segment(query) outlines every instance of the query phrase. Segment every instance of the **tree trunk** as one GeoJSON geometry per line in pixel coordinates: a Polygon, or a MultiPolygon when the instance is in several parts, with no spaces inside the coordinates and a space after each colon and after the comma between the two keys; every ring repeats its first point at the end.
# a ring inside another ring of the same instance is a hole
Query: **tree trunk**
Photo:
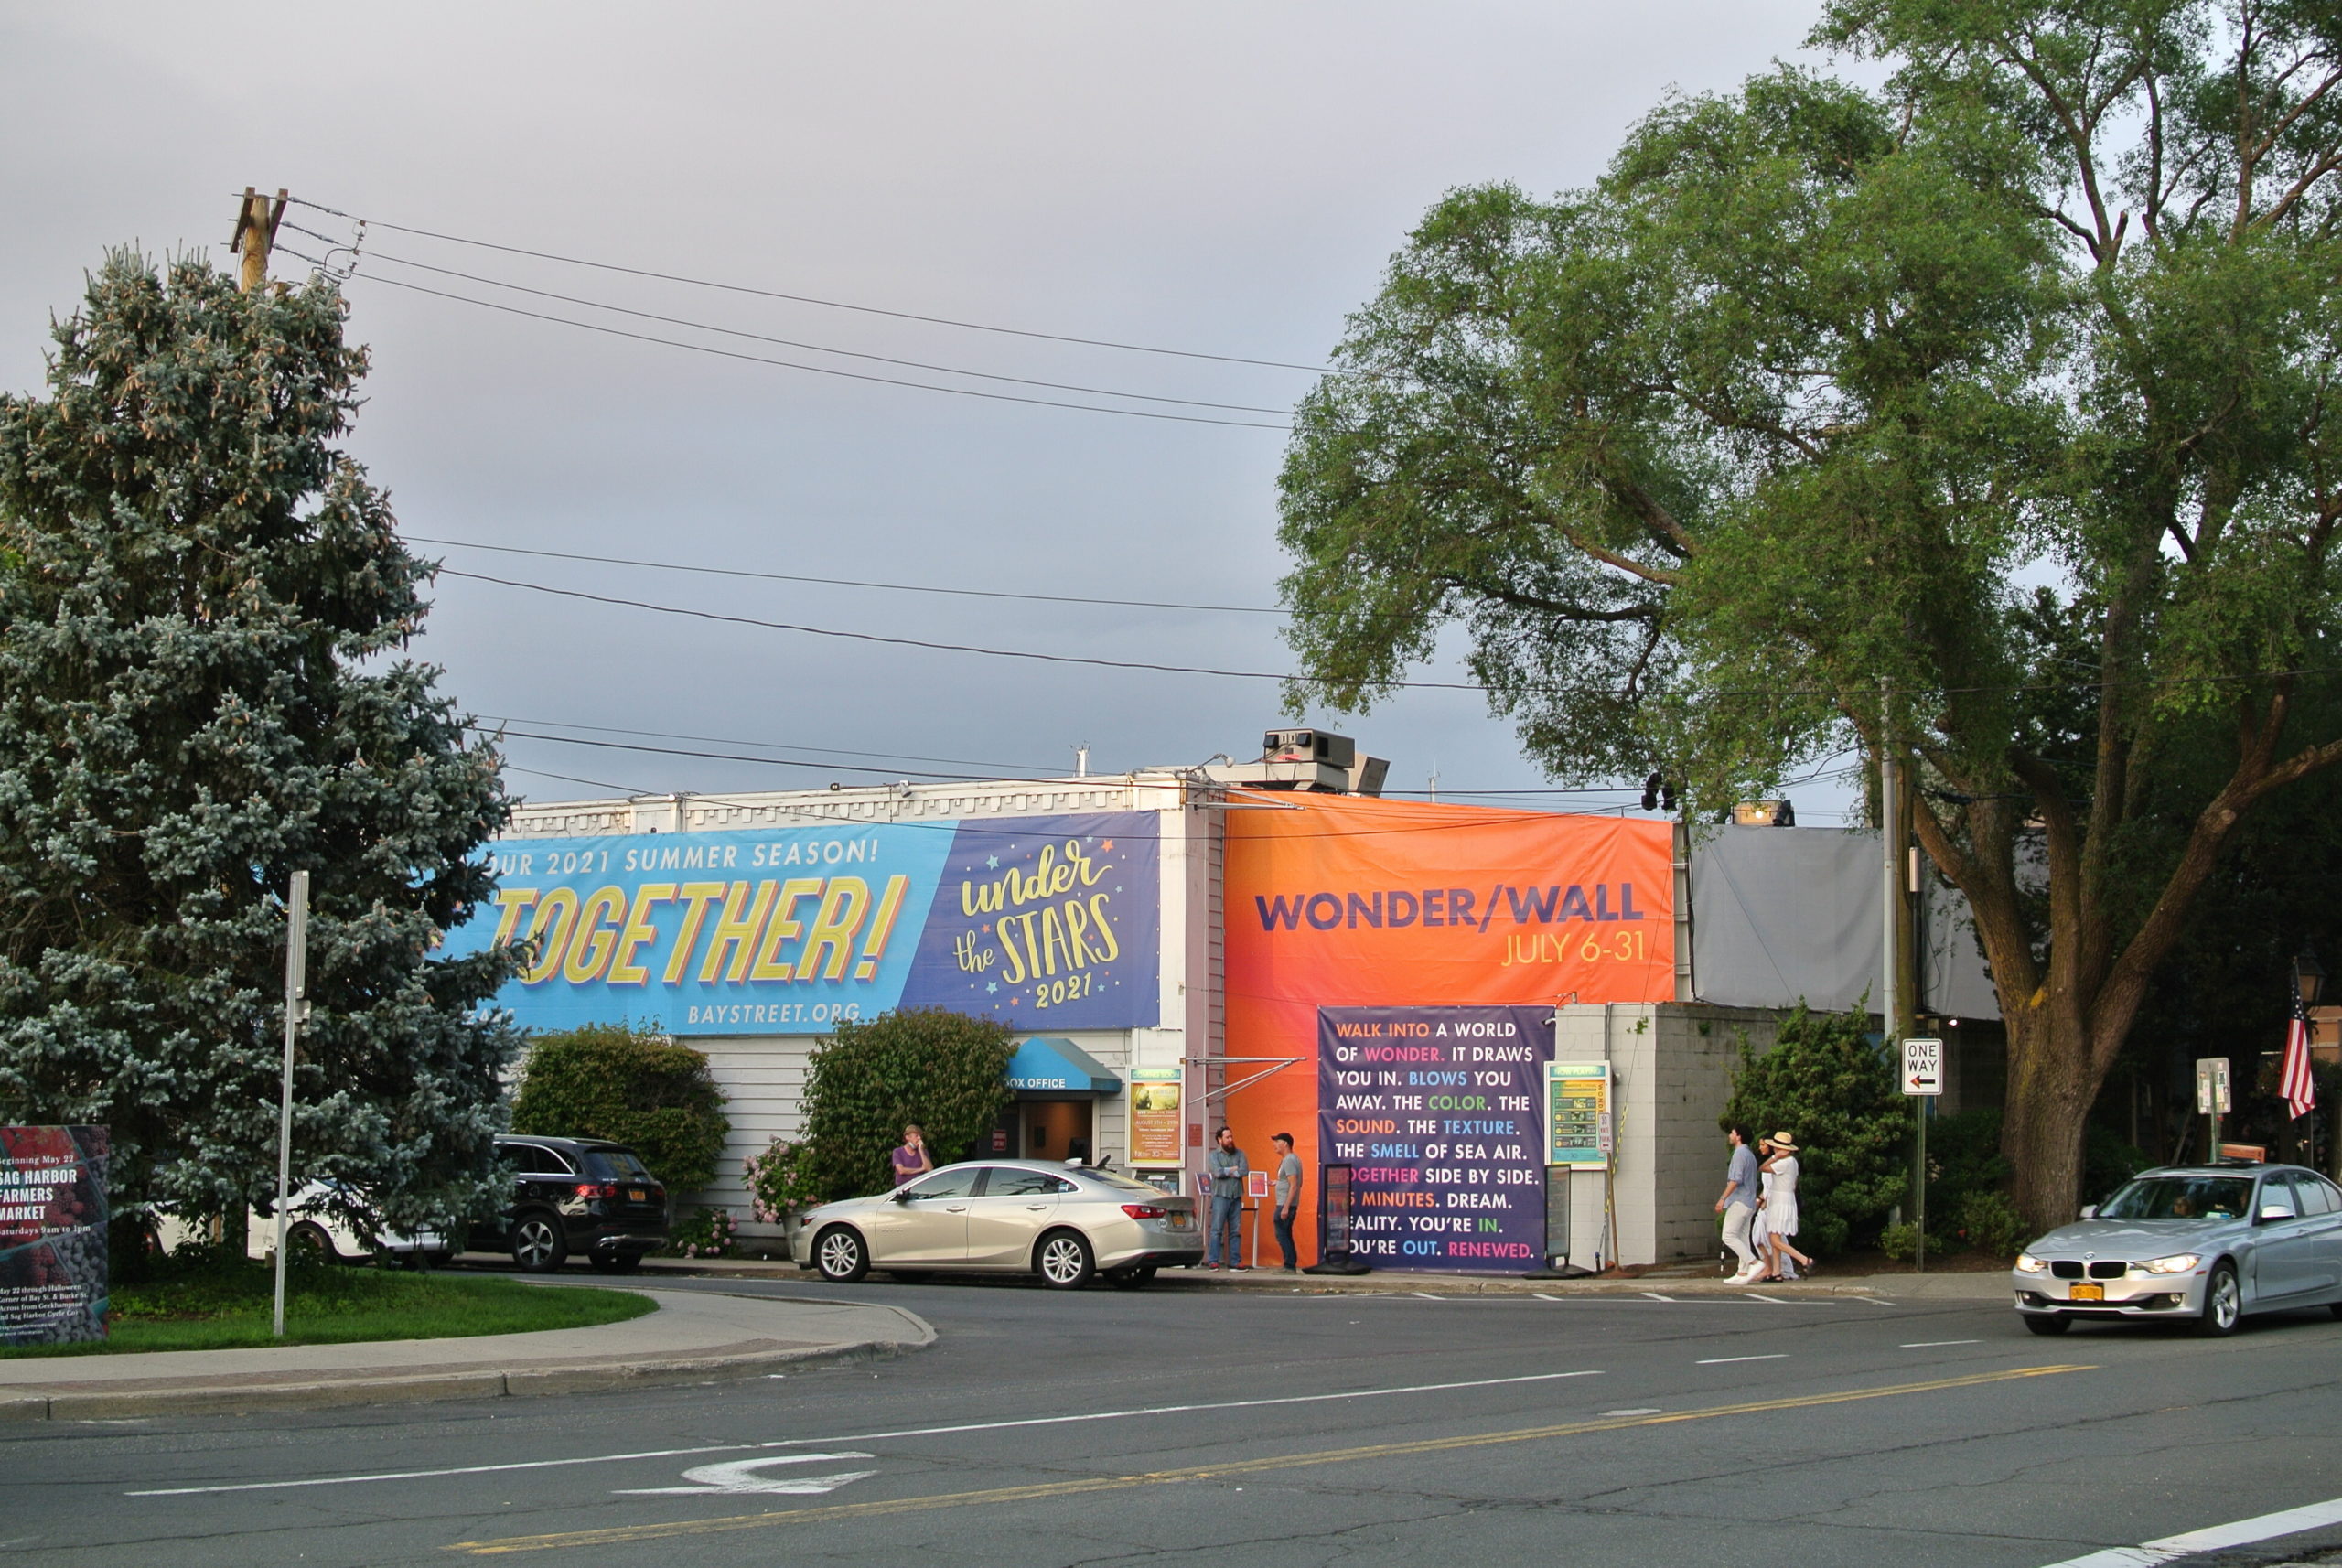
{"type": "Polygon", "coordinates": [[[2003,997],[2008,1036],[2008,1074],[2002,1150],[2014,1167],[2013,1198],[2036,1230],[2045,1231],[2073,1220],[2080,1186],[2086,1116],[2099,1090],[2086,1038],[2058,1039],[2057,1010],[2003,997]]]}

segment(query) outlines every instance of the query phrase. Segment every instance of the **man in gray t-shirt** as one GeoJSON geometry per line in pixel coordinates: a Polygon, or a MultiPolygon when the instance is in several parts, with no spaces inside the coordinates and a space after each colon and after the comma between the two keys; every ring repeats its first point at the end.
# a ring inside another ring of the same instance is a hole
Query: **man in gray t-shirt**
{"type": "Polygon", "coordinates": [[[1304,1167],[1295,1152],[1292,1133],[1278,1133],[1272,1137],[1277,1156],[1275,1165],[1273,1229],[1283,1257],[1284,1273],[1297,1273],[1298,1254],[1292,1230],[1304,1187],[1304,1167]]]}
{"type": "Polygon", "coordinates": [[[1715,1205],[1715,1211],[1724,1216],[1723,1237],[1725,1245],[1740,1259],[1740,1268],[1732,1277],[1732,1283],[1752,1283],[1761,1267],[1749,1236],[1757,1203],[1759,1181],[1757,1163],[1751,1146],[1752,1137],[1746,1127],[1735,1123],[1726,1131],[1730,1149],[1726,1184],[1715,1205]]]}

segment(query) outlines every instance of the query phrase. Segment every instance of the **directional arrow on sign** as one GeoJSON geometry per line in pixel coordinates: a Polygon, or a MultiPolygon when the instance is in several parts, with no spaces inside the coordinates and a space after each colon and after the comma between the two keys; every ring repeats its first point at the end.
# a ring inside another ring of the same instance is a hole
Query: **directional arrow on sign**
{"type": "Polygon", "coordinates": [[[682,1477],[694,1485],[667,1487],[616,1489],[614,1495],[712,1496],[752,1494],[819,1495],[877,1473],[874,1471],[852,1471],[815,1476],[768,1477],[757,1473],[767,1466],[872,1458],[870,1454],[852,1451],[829,1454],[775,1455],[707,1465],[684,1470],[682,1477]]]}

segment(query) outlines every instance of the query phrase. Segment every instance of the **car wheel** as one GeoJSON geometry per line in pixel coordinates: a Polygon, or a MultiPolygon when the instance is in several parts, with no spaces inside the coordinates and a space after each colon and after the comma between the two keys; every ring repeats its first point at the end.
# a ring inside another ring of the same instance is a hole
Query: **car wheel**
{"type": "Polygon", "coordinates": [[[867,1274],[870,1264],[865,1245],[858,1233],[844,1226],[835,1226],[822,1231],[814,1240],[813,1254],[817,1267],[823,1278],[834,1283],[848,1283],[858,1282],[867,1274]]]}
{"type": "Polygon", "coordinates": [[[303,1220],[293,1225],[287,1230],[286,1247],[306,1254],[318,1262],[329,1264],[342,1261],[328,1234],[322,1227],[303,1220]]]}
{"type": "Polygon", "coordinates": [[[589,1259],[590,1265],[595,1272],[606,1274],[628,1274],[639,1271],[643,1256],[637,1252],[623,1253],[594,1254],[589,1259]]]}
{"type": "Polygon", "coordinates": [[[2195,1326],[2197,1334],[2207,1337],[2222,1337],[2234,1333],[2242,1316],[2240,1290],[2234,1266],[2225,1262],[2216,1265],[2207,1282],[2204,1308],[2195,1326]]]}
{"type": "Polygon", "coordinates": [[[2071,1327],[2071,1320],[2064,1316],[2053,1315],[2025,1315],[2023,1319],[2025,1327],[2035,1335],[2049,1336],[2061,1335],[2071,1327]]]}
{"type": "Polygon", "coordinates": [[[512,1229],[511,1253],[517,1266],[526,1273],[551,1273],[558,1270],[566,1260],[566,1242],[561,1220],[555,1216],[540,1210],[521,1216],[512,1229]]]}
{"type": "Polygon", "coordinates": [[[1071,1290],[1087,1286],[1095,1274],[1094,1258],[1089,1242],[1080,1233],[1059,1230],[1044,1237],[1037,1251],[1037,1266],[1046,1284],[1054,1289],[1071,1290]]]}

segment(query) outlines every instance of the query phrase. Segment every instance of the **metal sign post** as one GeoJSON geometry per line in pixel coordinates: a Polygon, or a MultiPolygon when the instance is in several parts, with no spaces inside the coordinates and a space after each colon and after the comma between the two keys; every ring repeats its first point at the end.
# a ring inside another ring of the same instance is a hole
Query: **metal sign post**
{"type": "Polygon", "coordinates": [[[2196,1059],[2195,1069],[2197,1111],[2209,1118],[2209,1135],[2206,1163],[2215,1163],[2220,1156],[2221,1118],[2231,1110],[2229,1060],[2224,1057],[2196,1059]]]}
{"type": "Polygon", "coordinates": [[[311,873],[302,870],[292,873],[287,897],[288,931],[285,970],[285,1030],[281,1088],[279,1156],[274,1219],[274,1263],[273,1334],[279,1338],[285,1334],[285,1291],[295,1052],[298,1031],[309,1010],[306,998],[306,951],[311,873]]]}
{"type": "MultiPolygon", "coordinates": [[[[1903,1040],[1900,1086],[1907,1098],[1931,1100],[1941,1095],[1942,1044],[1941,1038],[1912,1038],[1903,1040]]],[[[1916,1271],[1925,1272],[1926,1230],[1927,1130],[1931,1104],[1916,1105],[1916,1145],[1914,1208],[1916,1271]]]]}

